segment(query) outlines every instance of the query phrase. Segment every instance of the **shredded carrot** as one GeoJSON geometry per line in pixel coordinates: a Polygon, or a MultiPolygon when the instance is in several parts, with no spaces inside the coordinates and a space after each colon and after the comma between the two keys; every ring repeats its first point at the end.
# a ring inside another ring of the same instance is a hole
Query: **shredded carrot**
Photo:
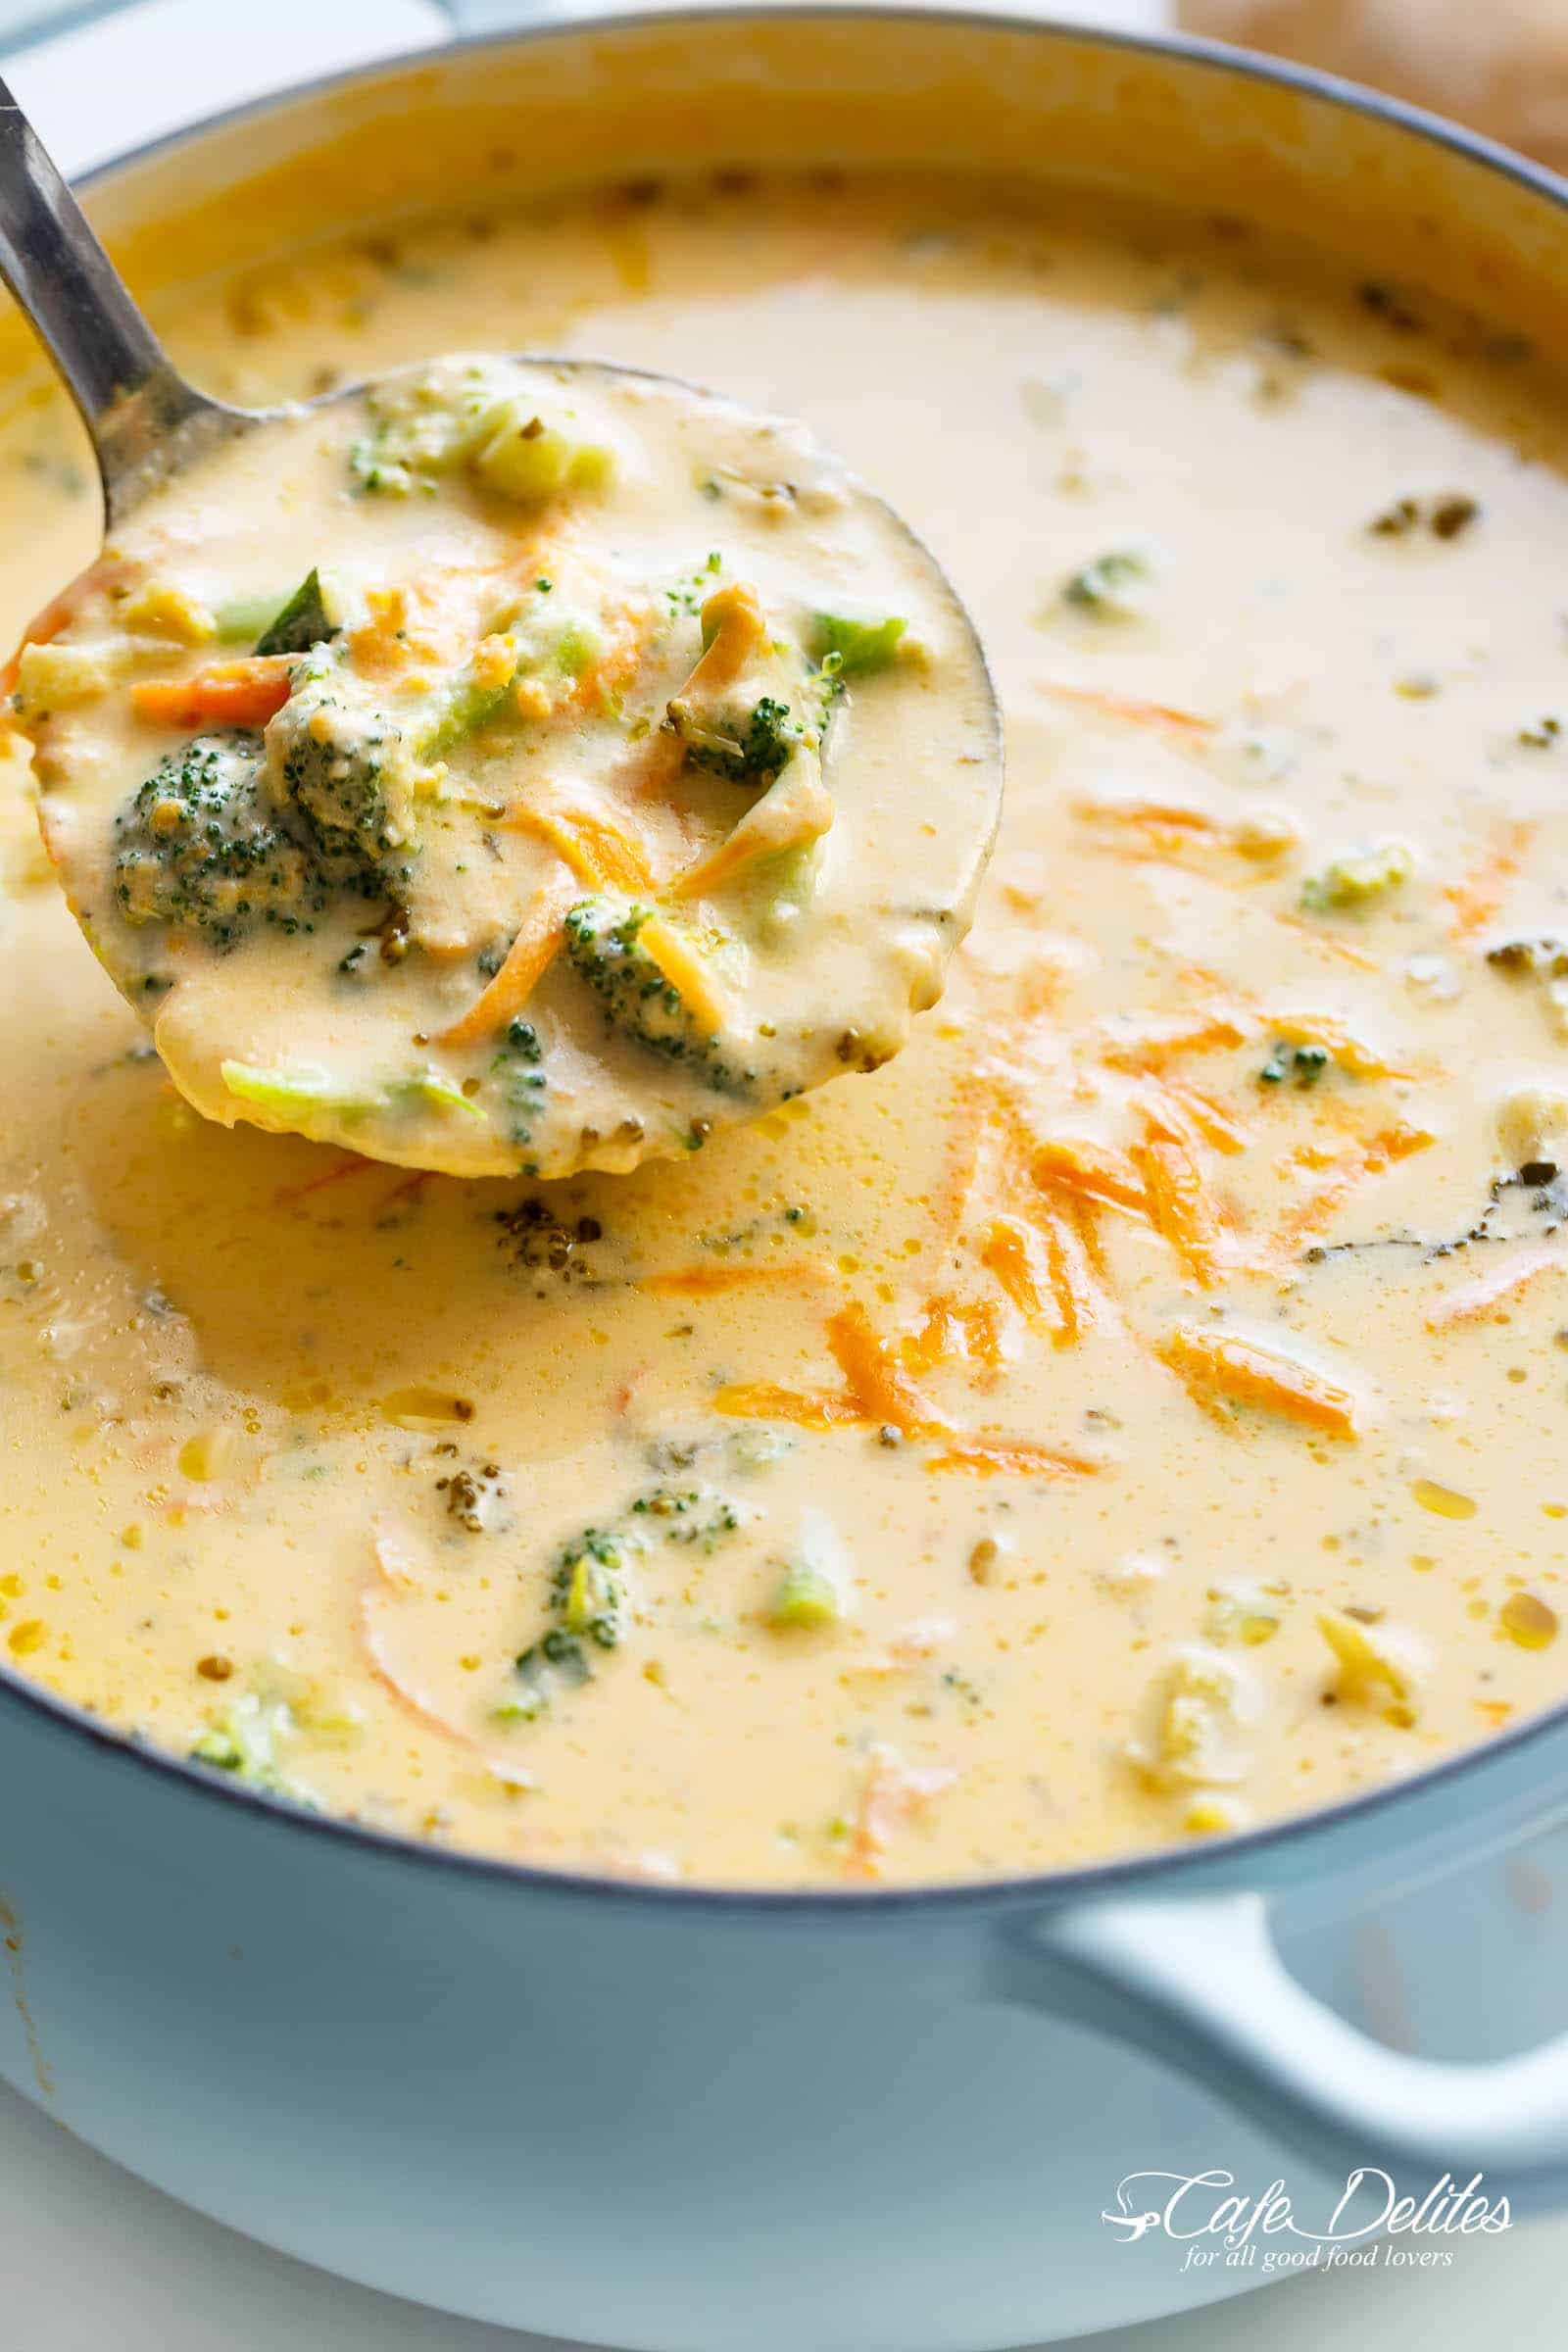
{"type": "Polygon", "coordinates": [[[300,1184],[274,1191],[273,1206],[291,1205],[344,1180],[383,1167],[386,1163],[349,1152],[324,1171],[300,1184]]]}
{"type": "Polygon", "coordinates": [[[971,1075],[959,1075],[953,1088],[953,1111],[948,1123],[949,1145],[946,1165],[932,1208],[938,1241],[947,1242],[958,1233],[979,1182],[982,1153],[988,1141],[989,1111],[995,1102],[995,1090],[971,1075]]]}
{"type": "Polygon", "coordinates": [[[295,656],[256,656],[209,667],[184,680],[145,681],[132,687],[130,699],[135,714],[150,724],[190,732],[211,725],[250,728],[264,726],[288,701],[295,656]]]}
{"type": "Polygon", "coordinates": [[[531,833],[555,851],[578,881],[593,889],[615,889],[637,894],[653,890],[653,878],[647,850],[642,841],[602,812],[585,807],[568,807],[547,800],[519,803],[508,811],[506,824],[531,833]]]}
{"type": "Polygon", "coordinates": [[[926,1468],[933,1471],[957,1472],[984,1477],[1002,1474],[1053,1477],[1089,1474],[1101,1468],[1097,1462],[1068,1450],[1023,1441],[981,1439],[960,1440],[926,1460],[926,1468]]]}
{"type": "Polygon", "coordinates": [[[356,669],[368,676],[382,677],[405,669],[415,662],[436,659],[439,649],[433,642],[414,638],[410,631],[411,590],[401,585],[388,588],[368,588],[366,597],[369,618],[350,632],[347,643],[356,669]]]}
{"type": "Polygon", "coordinates": [[[1188,1325],[1175,1327],[1154,1350],[1200,1403],[1210,1404],[1217,1398],[1255,1406],[1345,1439],[1356,1435],[1355,1397],[1349,1390],[1311,1369],[1239,1335],[1188,1325]]]}
{"type": "Polygon", "coordinates": [[[1161,1069],[1167,1061],[1187,1054],[1236,1047],[1256,1031],[1256,1019],[1217,1007],[1191,1013],[1120,1022],[1103,1034],[1102,1056],[1112,1067],[1138,1071],[1161,1069]]]}
{"type": "Polygon", "coordinates": [[[382,1207],[390,1206],[393,1202],[407,1199],[416,1199],[427,1184],[431,1182],[437,1172],[429,1169],[416,1169],[393,1185],[384,1196],[382,1207]]]}
{"type": "Polygon", "coordinates": [[[1047,1250],[1051,1287],[1059,1322],[1057,1345],[1074,1345],[1103,1321],[1106,1298],[1099,1273],[1090,1210],[1086,1202],[1069,1200],[1062,1203],[1060,1213],[1048,1216],[1040,1226],[1047,1250]]]}
{"type": "Polygon", "coordinates": [[[744,1262],[691,1266],[641,1277],[635,1286],[650,1294],[704,1298],[749,1287],[783,1286],[820,1282],[830,1279],[830,1270],[824,1261],[814,1259],[784,1264],[744,1262]]]}
{"type": "Polygon", "coordinates": [[[1216,722],[1176,708],[1113,693],[1051,681],[1038,681],[1039,690],[1049,697],[1135,726],[1161,728],[1195,744],[1206,741],[1216,732],[1216,722]]]}
{"type": "Polygon", "coordinates": [[[483,1040],[521,1010],[559,950],[564,934],[565,912],[577,894],[577,883],[559,875],[543,885],[526,913],[502,965],[467,1011],[439,1035],[443,1045],[464,1047],[483,1040]]]}
{"type": "Polygon", "coordinates": [[[855,1400],[822,1392],[798,1392],[770,1382],[726,1385],[714,1395],[714,1408],[725,1416],[787,1421],[799,1427],[820,1430],[851,1426],[863,1421],[864,1415],[855,1400]]]}
{"type": "Polygon", "coordinates": [[[724,838],[686,868],[669,886],[668,897],[686,899],[707,895],[749,863],[808,847],[832,828],[836,807],[824,787],[803,770],[800,776],[763,794],[724,838]]]}
{"type": "Polygon", "coordinates": [[[725,993],[697,950],[661,915],[649,916],[637,934],[637,942],[677,996],[698,1028],[710,1037],[722,1030],[732,1010],[725,993]]]}
{"type": "Polygon", "coordinates": [[[565,694],[553,697],[552,708],[556,710],[569,710],[612,711],[620,692],[632,682],[642,665],[648,650],[654,615],[651,608],[619,607],[611,617],[611,638],[604,651],[572,680],[565,694]]]}
{"type": "Polygon", "coordinates": [[[766,622],[755,589],[746,583],[737,583],[716,589],[703,604],[701,619],[706,648],[682,688],[682,696],[729,686],[766,636],[766,622]]]}
{"type": "Polygon", "coordinates": [[[1154,1137],[1134,1151],[1133,1157],[1143,1176],[1152,1223],[1201,1289],[1212,1288],[1221,1258],[1222,1239],[1219,1217],[1197,1161],[1184,1140],[1154,1137]]]}
{"type": "Polygon", "coordinates": [[[1381,1132],[1345,1154],[1330,1155],[1326,1164],[1338,1166],[1339,1172],[1301,1202],[1285,1223],[1276,1239],[1282,1247],[1298,1240],[1321,1224],[1360,1183],[1429,1147],[1436,1140],[1430,1131],[1401,1123],[1381,1132]]]}
{"type": "Polygon", "coordinates": [[[1357,969],[1379,973],[1384,967],[1379,958],[1332,933],[1325,931],[1321,925],[1274,908],[1270,913],[1273,921],[1300,937],[1316,950],[1357,969]]]}
{"type": "Polygon", "coordinates": [[[1037,1147],[1031,1170],[1036,1184],[1046,1191],[1061,1191],[1119,1207],[1141,1216],[1147,1214],[1148,1205],[1144,1183],[1135,1165],[1125,1154],[1088,1141],[1053,1139],[1037,1147]]]}
{"type": "Polygon", "coordinates": [[[897,1360],[906,1370],[924,1373],[940,1365],[969,1358],[991,1367],[1001,1360],[1001,1342],[992,1299],[960,1301],[946,1293],[934,1295],[926,1303],[922,1322],[914,1332],[905,1335],[897,1344],[897,1360]]]}
{"type": "Polygon", "coordinates": [[[1563,1270],[1568,1263],[1561,1250],[1541,1243],[1511,1255],[1472,1283],[1451,1291],[1437,1302],[1427,1317],[1427,1327],[1433,1331],[1488,1318],[1544,1273],[1563,1270]]]}
{"type": "Polygon", "coordinates": [[[1149,1080],[1138,1089],[1137,1102],[1155,1134],[1190,1141],[1195,1133],[1226,1156],[1240,1155],[1251,1138],[1246,1125],[1208,1095],[1186,1084],[1166,1077],[1149,1080]]]}
{"type": "Polygon", "coordinates": [[[940,1365],[954,1360],[961,1351],[962,1338],[955,1299],[949,1294],[938,1294],[927,1302],[921,1325],[899,1342],[899,1358],[906,1369],[916,1373],[927,1372],[940,1365]]]}
{"type": "Polygon", "coordinates": [[[907,1767],[894,1750],[884,1745],[875,1750],[861,1792],[845,1866],[847,1877],[878,1878],[895,1830],[912,1814],[916,1814],[960,1777],[955,1767],[907,1767]]]}
{"type": "Polygon", "coordinates": [[[1537,829],[1531,822],[1513,820],[1499,825],[1479,860],[1460,881],[1444,887],[1444,894],[1453,910],[1449,936],[1460,942],[1470,939],[1493,919],[1502,906],[1509,883],[1516,877],[1537,829]]]}
{"type": "Polygon", "coordinates": [[[908,1382],[890,1348],[874,1332],[864,1308],[855,1301],[828,1318],[826,1328],[829,1347],[844,1376],[846,1398],[854,1403],[864,1421],[890,1425],[907,1432],[943,1432],[945,1425],[927,1399],[908,1382]]]}
{"type": "Polygon", "coordinates": [[[1109,845],[1117,856],[1136,859],[1178,860],[1184,852],[1197,849],[1229,853],[1258,866],[1276,862],[1295,837],[1287,828],[1265,835],[1257,827],[1223,817],[1191,803],[1140,798],[1083,797],[1074,804],[1074,813],[1085,823],[1118,836],[1109,845]]]}
{"type": "Polygon", "coordinates": [[[1325,1048],[1348,1072],[1359,1078],[1411,1079],[1427,1074],[1413,1066],[1397,1063],[1349,1030],[1347,1024],[1335,1015],[1305,1010],[1289,1010],[1272,1014],[1267,1021],[1271,1034],[1287,1044],[1315,1044],[1325,1048]]]}
{"type": "Polygon", "coordinates": [[[1020,1219],[999,1215],[988,1224],[980,1244],[980,1260],[995,1277],[1009,1299],[1030,1322],[1038,1322],[1043,1316],[1044,1306],[1037,1270],[1037,1239],[1020,1219]]]}
{"type": "Polygon", "coordinates": [[[396,1594],[418,1590],[415,1563],[407,1557],[394,1530],[377,1529],[372,1545],[374,1572],[360,1591],[356,1620],[360,1643],[373,1678],[413,1719],[471,1751],[480,1745],[472,1734],[450,1720],[393,1665],[386,1653],[384,1627],[380,1621],[388,1603],[395,1605],[396,1594]]]}
{"type": "MultiPolygon", "coordinates": [[[[701,616],[707,647],[680,689],[676,702],[730,684],[766,633],[766,623],[754,589],[741,583],[716,590],[706,602],[701,616]]],[[[686,745],[672,723],[657,727],[612,779],[640,798],[664,796],[686,760],[686,745]]]]}

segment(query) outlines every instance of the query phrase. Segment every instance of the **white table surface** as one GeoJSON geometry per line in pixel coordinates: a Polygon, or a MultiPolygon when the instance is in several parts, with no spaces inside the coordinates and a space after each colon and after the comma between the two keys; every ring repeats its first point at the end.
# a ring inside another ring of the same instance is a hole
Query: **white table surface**
{"type": "MultiPolygon", "coordinates": [[[[546,2340],[445,2317],[346,2284],[242,2239],[161,2195],[72,2138],[61,2127],[0,2084],[0,2352],[561,2352],[546,2340]]],[[[1289,2281],[1178,2321],[1114,2331],[1093,2339],[1096,2352],[1251,2352],[1264,2326],[1272,2352],[1327,2352],[1346,2343],[1376,2342],[1380,2352],[1452,2352],[1476,2339],[1529,2352],[1565,2341],[1559,2279],[1568,2264],[1568,2217],[1462,2243],[1448,2272],[1334,2273],[1289,2281]]],[[[8,69],[22,97],[70,170],[266,86],[267,66],[250,64],[236,48],[249,14],[230,0],[144,0],[110,25],[31,51],[8,69]]],[[[267,0],[268,58],[287,61],[288,79],[442,36],[443,21],[428,0],[267,0]]],[[[1058,0],[1059,13],[1114,24],[1155,25],[1166,16],[1165,0],[1058,0]]]]}

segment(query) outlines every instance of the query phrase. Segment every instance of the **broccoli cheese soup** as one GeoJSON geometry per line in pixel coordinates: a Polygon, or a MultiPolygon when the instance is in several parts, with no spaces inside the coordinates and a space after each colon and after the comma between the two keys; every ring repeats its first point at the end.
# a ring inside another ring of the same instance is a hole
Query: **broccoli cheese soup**
{"type": "MultiPolygon", "coordinates": [[[[385,1829],[529,1863],[727,1884],[890,1884],[1044,1868],[1223,1833],[1408,1774],[1564,1696],[1568,1373],[1568,641],[1550,581],[1568,527],[1560,392],[1523,337],[1247,233],[970,183],[729,174],[325,245],[172,305],[160,324],[196,379],[249,404],[474,349],[556,349],[672,373],[806,422],[921,532],[980,624],[1007,722],[1007,808],[969,937],[903,1053],[620,1173],[442,1177],[391,1166],[402,1119],[503,1134],[500,1089],[598,1041],[557,970],[514,1073],[493,1071],[510,1030],[396,1067],[381,1039],[344,1049],[368,1108],[315,1142],[198,1117],[60,903],[28,802],[92,843],[96,944],[117,977],[166,976],[160,820],[114,814],[214,719],[205,708],[78,794],[50,761],[90,728],[24,667],[6,775],[0,1209],[0,1652],[9,1668],[212,1772],[385,1829]],[[115,860],[147,919],[110,936],[115,860]]],[[[812,615],[906,622],[930,653],[853,675],[830,719],[875,755],[886,906],[955,904],[905,889],[944,812],[923,757],[896,801],[884,747],[946,723],[950,612],[905,573],[778,590],[761,526],[670,635],[652,707],[703,659],[703,603],[749,588],[789,686],[759,674],[710,732],[736,744],[760,699],[794,707],[835,647],[812,615]]],[[[295,569],[255,567],[240,639],[182,557],[113,582],[66,652],[128,645],[116,694],[284,655],[308,678],[377,618],[362,573],[289,531],[295,569]],[[302,621],[339,634],[266,650],[302,621]]],[[[74,428],[34,383],[6,396],[4,589],[11,632],[92,553],[94,507],[74,428]]],[[[333,1056],[261,994],[230,1117],[268,1116],[267,1074],[333,1056]]],[[[448,1026],[482,998],[512,906],[433,982],[448,1026]]],[[[492,628],[510,692],[554,619],[525,602],[492,628]]],[[[195,997],[286,947],[261,924],[226,957],[194,942],[195,997]]],[[[705,770],[691,858],[760,798],[705,770]]],[[[277,714],[249,714],[210,755],[261,777],[277,714]]],[[[158,1035],[181,1083],[212,1108],[195,1024],[158,1035]]],[[[582,859],[582,772],[548,811],[582,859]]],[[[603,635],[609,605],[563,563],[563,586],[603,635]]],[[[351,971],[326,1027],[363,1040],[351,971]]]]}
{"type": "Polygon", "coordinates": [[[35,744],[44,837],[95,951],[151,1021],[163,1064],[198,1109],[456,1174],[563,1175],[677,1153],[831,1077],[884,1063],[940,994],[946,960],[966,930],[1001,784],[995,709],[971,628],[922,549],[798,429],[643,374],[475,357],[415,368],[336,403],[257,424],[146,500],[19,653],[13,705],[35,744]],[[255,650],[215,660],[223,637],[255,650]]]}

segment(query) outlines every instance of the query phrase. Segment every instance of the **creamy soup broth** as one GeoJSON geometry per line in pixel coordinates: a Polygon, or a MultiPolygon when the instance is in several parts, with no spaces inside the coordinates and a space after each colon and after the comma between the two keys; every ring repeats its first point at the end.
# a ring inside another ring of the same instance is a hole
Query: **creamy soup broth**
{"type": "MultiPolygon", "coordinates": [[[[1232,221],[1187,228],[978,186],[816,179],[634,190],[310,252],[166,307],[177,358],[219,393],[257,402],[449,349],[583,351],[678,374],[804,418],[922,531],[980,622],[1008,720],[1007,808],[972,935],[906,1052],[656,1167],[555,1184],[429,1178],[299,1139],[211,1126],[182,1102],[64,906],[37,843],[25,744],[8,750],[0,929],[10,969],[0,1177],[0,1634],[7,1665],[143,1740],[369,1825],[532,1863],[737,1883],[914,1881],[1069,1864],[1238,1828],[1403,1776],[1561,1697],[1568,1487],[1557,1438],[1568,1397],[1564,1212],[1568,645],[1552,566],[1568,533],[1559,397],[1523,343],[1344,269],[1266,252],[1232,221]]],[[[94,553],[95,500],[76,429],[36,381],[11,391],[0,426],[8,633],[94,553]]]]}

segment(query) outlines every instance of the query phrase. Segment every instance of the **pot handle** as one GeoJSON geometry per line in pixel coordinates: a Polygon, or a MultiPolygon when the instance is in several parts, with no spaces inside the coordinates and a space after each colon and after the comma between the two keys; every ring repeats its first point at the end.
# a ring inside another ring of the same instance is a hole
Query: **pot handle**
{"type": "Polygon", "coordinates": [[[1518,2056],[1487,2063],[1446,2063],[1393,2051],[1344,2021],[1290,1976],[1272,1939],[1263,1896],[1247,1893],[1073,1905],[1006,1931],[1004,1995],[1105,2033],[1189,2075],[1208,2092],[1335,2174],[1396,2161],[1442,2173],[1480,2172],[1516,2179],[1568,2163],[1568,2034],[1518,2056]]]}

